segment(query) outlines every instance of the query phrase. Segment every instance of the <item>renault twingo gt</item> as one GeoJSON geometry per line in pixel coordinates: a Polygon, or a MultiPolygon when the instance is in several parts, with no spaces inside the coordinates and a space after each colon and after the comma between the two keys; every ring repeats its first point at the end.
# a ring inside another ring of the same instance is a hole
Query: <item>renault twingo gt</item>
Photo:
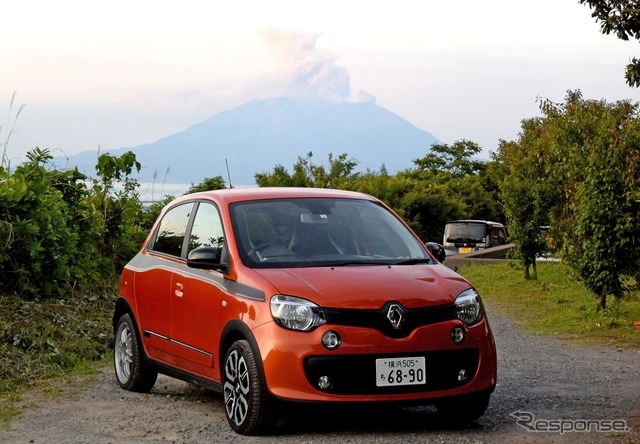
{"type": "Polygon", "coordinates": [[[265,188],[210,191],[179,197],[164,208],[139,253],[124,267],[114,315],[115,347],[114,368],[120,387],[142,393],[152,389],[159,372],[222,392],[228,423],[239,434],[258,434],[275,421],[279,404],[284,401],[323,403],[378,403],[399,402],[435,404],[442,415],[467,422],[483,415],[496,382],[496,348],[479,294],[468,281],[438,262],[430,251],[398,216],[376,198],[358,193],[322,189],[265,188]]]}

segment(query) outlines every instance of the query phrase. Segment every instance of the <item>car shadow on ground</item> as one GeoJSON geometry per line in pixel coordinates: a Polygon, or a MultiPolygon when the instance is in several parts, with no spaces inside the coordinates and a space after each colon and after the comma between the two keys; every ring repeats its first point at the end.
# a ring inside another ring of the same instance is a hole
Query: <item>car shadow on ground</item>
{"type": "Polygon", "coordinates": [[[272,431],[275,435],[297,435],[313,433],[341,432],[362,433],[379,433],[448,431],[482,430],[482,426],[476,422],[461,424],[450,420],[446,420],[438,414],[434,406],[422,406],[406,407],[379,405],[364,406],[360,405],[347,406],[339,405],[306,405],[293,404],[278,407],[279,421],[272,431]]]}

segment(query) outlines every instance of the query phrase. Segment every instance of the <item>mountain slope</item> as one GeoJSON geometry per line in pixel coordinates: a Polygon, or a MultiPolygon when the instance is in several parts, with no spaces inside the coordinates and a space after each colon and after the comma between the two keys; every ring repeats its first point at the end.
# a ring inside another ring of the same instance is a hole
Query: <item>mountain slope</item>
{"type": "MultiPolygon", "coordinates": [[[[156,173],[156,182],[181,183],[198,183],[205,177],[221,175],[227,180],[225,159],[227,159],[233,185],[254,185],[254,173],[271,171],[276,164],[281,164],[289,170],[298,157],[313,151],[315,163],[326,163],[328,152],[337,155],[345,153],[359,161],[358,170],[377,170],[384,164],[390,173],[411,167],[413,159],[424,156],[434,142],[438,141],[433,135],[416,127],[395,114],[372,103],[347,103],[337,104],[324,101],[277,98],[264,100],[254,100],[236,108],[219,113],[204,121],[182,131],[149,144],[109,151],[117,155],[130,149],[135,152],[143,167],[139,180],[150,183],[156,173]]],[[[97,152],[85,152],[68,158],[68,167],[78,166],[81,170],[93,175],[97,152]]],[[[67,159],[56,159],[56,163],[64,165],[67,159]]]]}

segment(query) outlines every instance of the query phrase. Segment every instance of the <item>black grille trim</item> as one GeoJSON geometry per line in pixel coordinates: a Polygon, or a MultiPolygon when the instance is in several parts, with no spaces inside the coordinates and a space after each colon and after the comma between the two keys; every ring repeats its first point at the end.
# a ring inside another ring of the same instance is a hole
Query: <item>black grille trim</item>
{"type": "Polygon", "coordinates": [[[396,302],[391,301],[386,303],[381,309],[377,310],[347,309],[323,308],[327,317],[327,324],[363,327],[375,329],[381,332],[387,337],[396,339],[407,337],[418,327],[455,319],[455,308],[454,304],[449,304],[432,307],[409,309],[396,302]],[[402,308],[405,318],[401,328],[395,330],[387,317],[389,307],[394,304],[398,305],[402,308]]]}
{"type": "Polygon", "coordinates": [[[347,395],[365,395],[411,393],[418,393],[450,389],[462,386],[469,383],[477,372],[479,361],[479,349],[472,349],[448,350],[431,352],[384,355],[311,356],[304,360],[304,370],[310,384],[317,389],[318,379],[322,376],[329,376],[331,383],[331,387],[323,391],[327,393],[347,395]],[[375,360],[381,358],[406,357],[418,357],[419,355],[425,358],[427,384],[395,387],[377,387],[375,371],[376,367],[375,360]],[[468,378],[464,381],[458,381],[458,374],[461,369],[465,369],[468,378]]]}

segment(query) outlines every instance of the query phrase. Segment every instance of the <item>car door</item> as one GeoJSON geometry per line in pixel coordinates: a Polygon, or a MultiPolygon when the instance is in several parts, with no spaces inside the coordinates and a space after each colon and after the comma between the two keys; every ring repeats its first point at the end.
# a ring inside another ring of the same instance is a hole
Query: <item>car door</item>
{"type": "Polygon", "coordinates": [[[173,207],[166,212],[161,220],[145,253],[137,265],[135,284],[137,298],[138,320],[145,347],[150,356],[166,361],[171,361],[171,347],[170,343],[172,323],[172,290],[173,274],[185,261],[183,257],[183,250],[188,224],[195,203],[191,202],[173,207]]]}
{"type": "MultiPolygon", "coordinates": [[[[220,332],[219,318],[222,301],[222,292],[225,280],[222,272],[213,270],[201,270],[187,267],[185,263],[174,273],[172,285],[172,305],[173,309],[171,339],[179,346],[174,348],[179,359],[184,359],[182,366],[198,373],[208,375],[212,370],[220,332]]],[[[198,202],[186,247],[186,254],[200,246],[211,246],[217,248],[221,257],[225,257],[225,237],[218,209],[211,202],[198,202]]]]}

